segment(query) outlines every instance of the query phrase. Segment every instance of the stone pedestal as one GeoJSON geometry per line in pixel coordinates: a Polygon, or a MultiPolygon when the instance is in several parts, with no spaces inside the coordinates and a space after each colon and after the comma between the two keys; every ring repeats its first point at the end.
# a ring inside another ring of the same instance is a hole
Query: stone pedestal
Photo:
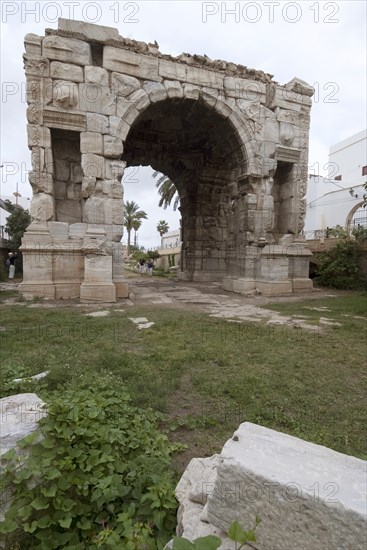
{"type": "Polygon", "coordinates": [[[84,280],[80,288],[80,302],[116,302],[116,288],[112,281],[112,257],[104,255],[97,256],[95,255],[87,255],[84,259],[84,280]]]}
{"type": "Polygon", "coordinates": [[[224,277],[222,286],[224,290],[235,292],[242,294],[247,294],[256,291],[256,282],[254,279],[246,278],[242,278],[224,277]]]}
{"type": "Polygon", "coordinates": [[[25,298],[30,299],[37,297],[41,297],[47,299],[55,299],[55,288],[53,280],[52,258],[53,250],[53,243],[52,238],[46,224],[33,222],[28,228],[22,239],[22,244],[21,249],[23,256],[23,281],[19,287],[21,293],[25,298]]]}
{"type": "Polygon", "coordinates": [[[312,253],[308,247],[306,241],[300,239],[295,241],[292,245],[287,248],[287,252],[289,259],[289,274],[292,281],[292,288],[293,292],[300,292],[312,290],[313,286],[312,280],[309,277],[309,270],[310,260],[313,256],[312,253]]]}
{"type": "Polygon", "coordinates": [[[116,298],[128,298],[129,294],[128,288],[128,284],[126,279],[123,275],[123,269],[124,265],[123,258],[123,247],[121,243],[115,242],[111,243],[112,253],[112,279],[116,289],[116,298]]]}
{"type": "Polygon", "coordinates": [[[60,244],[53,254],[53,273],[55,289],[55,299],[78,299],[80,294],[80,286],[83,279],[84,259],[81,244],[71,242],[60,244]]]}

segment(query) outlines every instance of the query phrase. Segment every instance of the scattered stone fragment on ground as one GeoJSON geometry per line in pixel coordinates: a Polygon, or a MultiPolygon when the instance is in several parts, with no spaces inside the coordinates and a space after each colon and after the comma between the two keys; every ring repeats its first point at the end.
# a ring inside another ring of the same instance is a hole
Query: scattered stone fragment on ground
{"type": "Polygon", "coordinates": [[[140,317],[142,318],[129,318],[133,323],[137,325],[137,327],[139,330],[147,328],[149,328],[155,324],[154,322],[150,322],[144,317],[140,317]]]}
{"type": "Polygon", "coordinates": [[[48,375],[50,371],[46,371],[29,377],[19,378],[13,379],[13,382],[18,383],[19,383],[25,380],[38,380],[42,379],[48,375]]]}
{"type": "Polygon", "coordinates": [[[104,311],[99,311],[91,312],[86,314],[87,317],[94,317],[92,318],[99,317],[105,317],[109,315],[110,313],[110,311],[108,310],[102,310],[104,311]]]}

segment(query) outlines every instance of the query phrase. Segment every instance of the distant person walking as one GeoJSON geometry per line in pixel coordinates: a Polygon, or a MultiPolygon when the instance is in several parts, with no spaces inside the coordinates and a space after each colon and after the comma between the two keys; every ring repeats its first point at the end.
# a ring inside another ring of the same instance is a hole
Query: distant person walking
{"type": "Polygon", "coordinates": [[[147,265],[147,269],[148,275],[152,276],[152,272],[154,265],[154,263],[152,259],[149,259],[147,265]]]}
{"type": "Polygon", "coordinates": [[[143,275],[145,266],[145,261],[144,259],[140,259],[139,262],[139,268],[141,275],[143,275]]]}
{"type": "Polygon", "coordinates": [[[12,252],[11,251],[8,255],[8,260],[7,258],[6,264],[9,268],[9,280],[13,280],[14,279],[15,271],[15,261],[17,257],[17,254],[12,252]]]}

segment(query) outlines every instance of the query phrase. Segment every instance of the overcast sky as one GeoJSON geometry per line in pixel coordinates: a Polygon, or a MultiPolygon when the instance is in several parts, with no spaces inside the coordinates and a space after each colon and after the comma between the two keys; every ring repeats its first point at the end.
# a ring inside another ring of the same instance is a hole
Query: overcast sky
{"type": "MultiPolygon", "coordinates": [[[[273,74],[276,81],[283,85],[297,76],[315,87],[311,117],[309,171],[327,175],[328,153],[330,146],[366,128],[366,51],[366,5],[364,1],[329,2],[303,1],[299,2],[275,1],[238,2],[162,1],[111,1],[95,2],[79,0],[55,2],[1,2],[1,162],[4,166],[1,177],[1,195],[11,195],[18,188],[23,197],[31,197],[32,192],[25,172],[31,168],[26,132],[25,76],[23,71],[24,35],[30,32],[43,36],[45,28],[57,28],[57,17],[70,18],[118,28],[120,35],[147,42],[158,42],[162,53],[177,55],[183,52],[205,54],[212,59],[224,59],[273,74]]],[[[159,200],[150,168],[131,169],[124,177],[125,200],[134,200],[148,213],[149,220],[145,220],[139,233],[139,245],[153,247],[161,241],[155,227],[161,218],[168,222],[171,230],[178,228],[178,214],[169,209],[163,210],[157,206],[159,200]]]]}

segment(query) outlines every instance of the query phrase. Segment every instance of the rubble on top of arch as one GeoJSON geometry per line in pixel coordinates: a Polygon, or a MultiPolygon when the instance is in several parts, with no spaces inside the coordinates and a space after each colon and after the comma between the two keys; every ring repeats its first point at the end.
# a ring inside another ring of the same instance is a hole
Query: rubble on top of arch
{"type": "MultiPolygon", "coordinates": [[[[179,62],[213,71],[219,71],[224,73],[229,76],[236,76],[266,83],[270,83],[279,84],[273,80],[273,75],[260,70],[249,68],[243,65],[218,59],[214,60],[210,59],[206,54],[202,55],[197,54],[183,53],[175,57],[168,54],[164,54],[159,51],[159,45],[142,42],[120,36],[117,29],[106,27],[92,26],[96,28],[101,28],[105,31],[99,35],[93,36],[88,32],[90,25],[79,21],[71,21],[59,19],[59,29],[45,29],[45,35],[54,35],[67,38],[72,38],[82,40],[88,42],[98,42],[108,46],[111,46],[132,51],[136,53],[141,53],[172,61],[179,62]]],[[[304,93],[301,89],[296,91],[304,93]]]]}

